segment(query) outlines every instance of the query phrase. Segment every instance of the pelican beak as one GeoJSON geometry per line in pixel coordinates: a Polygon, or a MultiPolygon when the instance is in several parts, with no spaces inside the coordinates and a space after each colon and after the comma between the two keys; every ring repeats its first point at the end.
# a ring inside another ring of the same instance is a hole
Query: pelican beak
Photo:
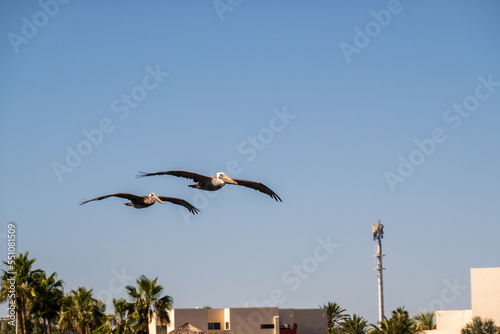
{"type": "Polygon", "coordinates": [[[155,195],[153,195],[153,199],[158,202],[162,204],[164,204],[164,202],[159,198],[155,195]]]}
{"type": "Polygon", "coordinates": [[[225,175],[221,176],[220,179],[222,179],[224,182],[234,184],[235,184],[236,186],[237,182],[225,175]]]}

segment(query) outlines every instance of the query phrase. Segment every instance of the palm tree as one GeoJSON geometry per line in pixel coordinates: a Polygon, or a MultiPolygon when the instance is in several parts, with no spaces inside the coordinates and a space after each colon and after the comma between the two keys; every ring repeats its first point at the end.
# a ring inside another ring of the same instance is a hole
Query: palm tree
{"type": "Polygon", "coordinates": [[[500,330],[495,326],[495,322],[491,319],[487,319],[483,320],[477,316],[473,317],[471,322],[467,323],[465,327],[461,329],[461,334],[499,334],[500,330]]]}
{"type": "Polygon", "coordinates": [[[410,319],[408,312],[402,307],[398,307],[397,309],[392,311],[392,316],[388,320],[385,316],[379,327],[372,325],[373,329],[370,333],[379,334],[411,334],[416,333],[420,330],[414,320],[410,319]]]}
{"type": "Polygon", "coordinates": [[[341,332],[347,334],[364,334],[368,333],[369,329],[368,325],[367,320],[362,317],[355,314],[354,313],[352,317],[348,316],[348,317],[343,323],[341,328],[341,332]]]}
{"type": "Polygon", "coordinates": [[[32,270],[32,267],[37,258],[29,259],[29,251],[24,254],[19,253],[17,257],[3,262],[9,270],[2,270],[3,272],[1,279],[2,283],[0,294],[0,302],[7,301],[12,293],[15,297],[15,308],[16,314],[20,317],[19,321],[21,334],[27,334],[27,329],[28,303],[32,295],[31,291],[35,275],[42,272],[40,269],[32,270]],[[15,284],[11,284],[12,279],[15,279],[15,284]]]}
{"type": "Polygon", "coordinates": [[[116,325],[116,329],[118,329],[118,333],[133,333],[132,325],[137,321],[133,314],[134,310],[134,304],[127,302],[123,297],[117,300],[113,298],[113,304],[115,312],[116,325]]]}
{"type": "Polygon", "coordinates": [[[434,317],[435,313],[434,311],[432,312],[426,312],[418,314],[414,317],[420,330],[431,330],[436,329],[436,325],[434,322],[434,317]]]}
{"type": "Polygon", "coordinates": [[[340,328],[341,324],[346,318],[348,315],[343,312],[347,311],[341,307],[343,306],[337,304],[336,302],[333,303],[329,302],[321,307],[322,308],[326,309],[327,315],[327,326],[329,329],[332,328],[334,333],[338,328],[340,328]]]}
{"type": "Polygon", "coordinates": [[[32,300],[30,310],[31,314],[38,320],[41,320],[43,327],[43,333],[51,334],[52,332],[51,324],[59,315],[64,295],[62,286],[64,281],[60,280],[56,280],[56,272],[47,277],[45,272],[37,272],[34,276],[32,294],[32,300]]]}
{"type": "Polygon", "coordinates": [[[136,319],[134,315],[134,304],[128,302],[123,298],[118,299],[113,299],[114,314],[106,314],[107,319],[105,324],[100,327],[96,332],[106,334],[110,333],[113,334],[127,334],[134,333],[133,327],[136,322],[136,319]]]}
{"type": "Polygon", "coordinates": [[[149,334],[149,324],[152,320],[155,313],[160,321],[164,321],[170,324],[170,319],[167,311],[172,308],[173,298],[167,295],[160,297],[159,296],[163,290],[163,287],[157,283],[158,277],[152,280],[143,275],[142,275],[136,280],[137,288],[130,285],[125,286],[134,304],[136,316],[138,320],[137,329],[138,330],[149,334]]]}
{"type": "Polygon", "coordinates": [[[105,315],[104,317],[105,304],[101,301],[94,298],[93,295],[92,289],[88,290],[84,287],[80,287],[76,290],[70,291],[68,295],[63,298],[63,302],[59,324],[60,328],[64,330],[77,330],[81,334],[89,333],[101,326],[104,321],[105,315]]]}

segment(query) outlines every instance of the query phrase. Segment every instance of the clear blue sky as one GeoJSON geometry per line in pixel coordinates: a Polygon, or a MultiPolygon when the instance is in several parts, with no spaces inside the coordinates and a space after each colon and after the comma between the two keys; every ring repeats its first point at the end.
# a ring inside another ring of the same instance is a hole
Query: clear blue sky
{"type": "Polygon", "coordinates": [[[442,309],[470,308],[469,268],[499,266],[500,205],[500,86],[499,3],[495,1],[365,1],[353,3],[336,1],[223,1],[158,1],[144,2],[124,1],[90,2],[42,0],[38,2],[3,1],[0,5],[1,56],[0,102],[1,248],[6,257],[7,223],[16,222],[17,252],[29,251],[37,266],[65,281],[65,292],[84,285],[105,301],[125,296],[124,287],[142,274],[157,278],[178,307],[239,307],[246,303],[264,304],[278,302],[280,307],[311,308],[333,300],[374,323],[377,319],[377,286],[371,225],[380,219],[385,226],[384,250],[386,314],[403,304],[411,314],[435,307],[442,309]],[[189,180],[167,176],[136,180],[137,171],[154,171],[182,169],[213,175],[220,170],[234,177],[261,181],[280,195],[283,204],[250,189],[230,185],[213,194],[188,188],[189,180]],[[201,209],[199,216],[188,216],[178,207],[168,204],[137,210],[123,205],[124,200],[113,198],[80,206],[78,201],[116,192],[182,197],[201,209]]]}

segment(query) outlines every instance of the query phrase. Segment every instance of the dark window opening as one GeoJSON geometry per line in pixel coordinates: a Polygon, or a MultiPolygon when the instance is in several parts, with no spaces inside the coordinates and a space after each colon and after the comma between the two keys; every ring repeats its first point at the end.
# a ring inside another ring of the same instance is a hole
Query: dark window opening
{"type": "Polygon", "coordinates": [[[219,322],[215,322],[213,323],[208,323],[208,330],[220,330],[221,328],[221,323],[219,322]]]}

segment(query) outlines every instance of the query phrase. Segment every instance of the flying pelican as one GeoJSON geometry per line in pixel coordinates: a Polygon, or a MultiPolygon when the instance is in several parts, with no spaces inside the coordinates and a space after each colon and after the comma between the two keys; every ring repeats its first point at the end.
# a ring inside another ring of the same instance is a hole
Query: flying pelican
{"type": "Polygon", "coordinates": [[[128,206],[132,206],[138,209],[145,208],[151,206],[156,202],[163,204],[165,200],[166,201],[179,205],[183,206],[187,209],[193,214],[198,214],[199,210],[186,201],[182,199],[172,197],[158,196],[150,192],[148,196],[137,196],[132,194],[126,193],[115,193],[111,194],[80,202],[80,206],[91,201],[95,201],[105,199],[109,197],[115,197],[124,198],[130,200],[130,202],[124,204],[128,206]]]}
{"type": "Polygon", "coordinates": [[[180,170],[174,170],[172,171],[167,171],[152,173],[139,172],[138,177],[143,177],[161,175],[171,175],[179,177],[191,179],[196,183],[188,186],[190,187],[210,191],[215,191],[221,189],[226,183],[248,187],[266,194],[270,196],[277,201],[282,201],[280,197],[269,188],[260,182],[251,181],[240,179],[234,179],[230,178],[220,171],[216,177],[203,175],[192,172],[180,170]]]}

